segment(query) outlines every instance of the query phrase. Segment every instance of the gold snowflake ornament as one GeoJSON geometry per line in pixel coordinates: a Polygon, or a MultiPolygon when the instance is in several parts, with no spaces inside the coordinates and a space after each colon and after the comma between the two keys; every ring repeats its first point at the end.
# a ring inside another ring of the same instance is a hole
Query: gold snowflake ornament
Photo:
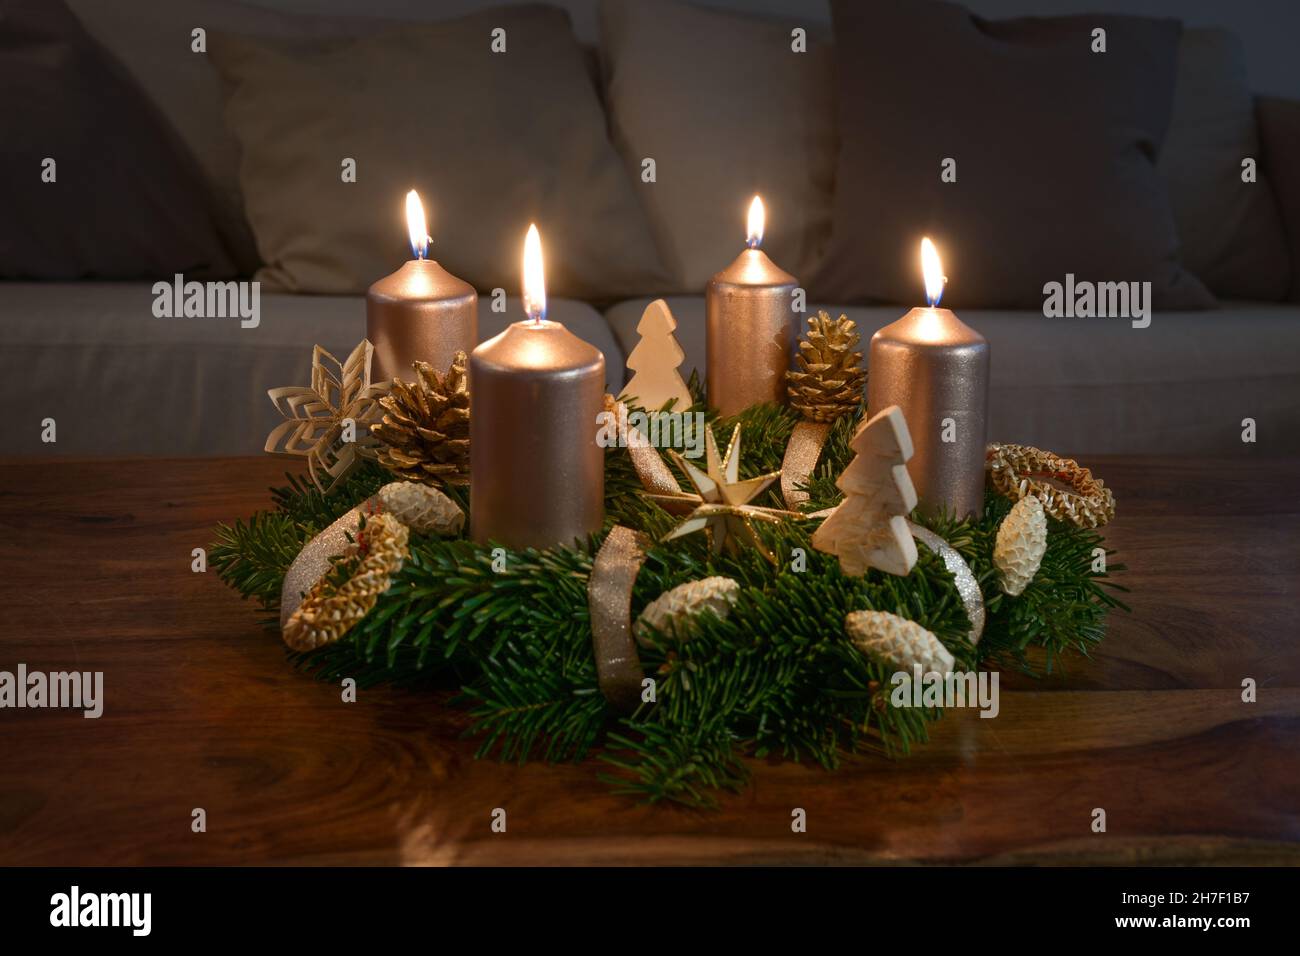
{"type": "Polygon", "coordinates": [[[310,387],[289,386],[267,390],[269,397],[286,420],[270,432],[265,445],[266,452],[307,457],[311,479],[323,493],[329,493],[366,457],[374,457],[378,441],[371,435],[370,425],[380,419],[382,411],[376,400],[388,392],[389,383],[372,384],[370,379],[373,347],[368,340],[362,340],[343,363],[317,344],[314,349],[310,387]]]}
{"type": "Polygon", "coordinates": [[[721,458],[711,429],[705,431],[706,469],[702,470],[675,451],[669,452],[696,488],[697,494],[647,494],[673,514],[686,514],[686,519],[663,538],[668,540],[703,530],[709,535],[713,552],[720,553],[726,548],[735,554],[740,552],[742,542],[756,548],[772,563],[777,563],[776,556],[763,544],[756,531],[753,521],[763,521],[774,524],[798,515],[792,512],[748,504],[780,477],[780,471],[744,480],[739,479],[741,433],[739,424],[733,432],[725,454],[721,458]]]}

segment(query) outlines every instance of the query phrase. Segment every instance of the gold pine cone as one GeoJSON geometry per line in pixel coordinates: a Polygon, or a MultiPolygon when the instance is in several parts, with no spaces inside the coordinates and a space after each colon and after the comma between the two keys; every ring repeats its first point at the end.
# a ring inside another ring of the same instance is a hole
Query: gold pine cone
{"type": "Polygon", "coordinates": [[[372,433],[382,444],[377,456],[379,463],[397,476],[430,485],[467,483],[469,478],[470,410],[466,353],[458,350],[447,373],[438,373],[428,363],[416,362],[413,367],[417,377],[413,384],[394,379],[389,394],[379,401],[384,413],[382,422],[372,426],[372,433]]]}
{"type": "Polygon", "coordinates": [[[861,402],[866,376],[861,353],[855,350],[860,338],[854,322],[843,315],[834,320],[823,310],[808,319],[809,330],[799,344],[798,370],[787,372],[789,403],[807,419],[814,422],[828,424],[856,409],[861,402]]]}

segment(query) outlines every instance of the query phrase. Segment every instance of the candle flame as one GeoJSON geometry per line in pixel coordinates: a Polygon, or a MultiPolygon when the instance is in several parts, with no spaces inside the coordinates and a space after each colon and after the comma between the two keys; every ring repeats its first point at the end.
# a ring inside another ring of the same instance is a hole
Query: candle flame
{"type": "Polygon", "coordinates": [[[925,236],[921,243],[921,260],[925,286],[927,302],[929,306],[934,307],[938,305],[941,299],[947,279],[943,274],[942,264],[935,246],[929,238],[925,236]]]}
{"type": "Polygon", "coordinates": [[[765,226],[765,210],[763,202],[759,196],[755,195],[749,208],[747,227],[747,240],[746,244],[748,248],[758,248],[761,244],[765,226]]]}
{"type": "Polygon", "coordinates": [[[543,258],[539,233],[535,224],[530,224],[525,240],[523,264],[523,302],[525,311],[529,318],[536,322],[544,321],[547,307],[543,258]]]}
{"type": "Polygon", "coordinates": [[[427,233],[427,223],[423,205],[417,192],[413,189],[406,194],[406,217],[411,248],[413,256],[418,260],[426,257],[431,238],[427,233]]]}

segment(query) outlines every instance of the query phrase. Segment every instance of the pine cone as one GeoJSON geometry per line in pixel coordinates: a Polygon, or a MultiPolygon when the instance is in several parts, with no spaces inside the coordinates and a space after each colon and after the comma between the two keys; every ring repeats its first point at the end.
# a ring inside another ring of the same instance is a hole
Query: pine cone
{"type": "Polygon", "coordinates": [[[663,635],[670,635],[680,640],[687,638],[686,626],[691,618],[703,610],[710,610],[721,619],[727,618],[739,595],[740,585],[730,578],[715,576],[682,584],[666,592],[649,604],[638,618],[634,629],[638,642],[649,647],[654,641],[653,629],[663,635]]]}
{"type": "Polygon", "coordinates": [[[372,426],[372,433],[384,444],[378,454],[379,464],[400,477],[430,485],[467,483],[469,475],[469,426],[470,406],[466,353],[458,351],[448,372],[440,374],[424,361],[413,364],[417,379],[413,384],[394,379],[389,395],[379,400],[385,415],[382,422],[372,426]]]}
{"type": "Polygon", "coordinates": [[[857,648],[869,658],[885,666],[911,674],[914,665],[920,663],[922,673],[936,672],[946,674],[952,671],[955,659],[934,634],[914,622],[886,612],[870,611],[858,611],[848,614],[845,621],[846,633],[857,648]]]}
{"type": "Polygon", "coordinates": [[[422,534],[434,534],[449,537],[459,534],[464,525],[465,515],[459,506],[439,490],[414,482],[391,482],[379,490],[378,497],[383,510],[411,529],[422,534]]]}
{"type": "Polygon", "coordinates": [[[1043,505],[1037,497],[1030,495],[1023,498],[1015,504],[999,526],[996,537],[993,560],[999,573],[1004,593],[1013,596],[1020,595],[1038,571],[1047,546],[1047,522],[1043,505]]]}
{"type": "Polygon", "coordinates": [[[825,311],[820,311],[817,316],[808,318],[809,331],[799,344],[799,354],[796,359],[800,371],[787,371],[789,404],[810,421],[827,424],[855,410],[861,402],[867,372],[861,367],[862,354],[854,350],[860,339],[853,321],[843,315],[834,321],[825,311]]]}

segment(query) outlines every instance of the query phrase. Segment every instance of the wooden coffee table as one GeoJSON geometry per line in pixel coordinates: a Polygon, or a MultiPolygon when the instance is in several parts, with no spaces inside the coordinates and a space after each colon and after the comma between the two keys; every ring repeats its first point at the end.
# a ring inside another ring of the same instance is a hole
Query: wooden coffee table
{"type": "Polygon", "coordinates": [[[6,597],[0,631],[0,669],[103,670],[106,711],[97,721],[66,710],[0,710],[0,864],[471,863],[481,864],[1042,862],[1063,863],[1300,863],[1300,460],[1260,461],[1245,453],[1239,461],[1095,458],[1085,461],[1116,490],[1120,512],[1107,537],[1126,565],[1132,615],[1116,614],[1099,654],[1043,681],[1003,674],[1000,717],[981,721],[972,710],[946,716],[930,743],[906,760],[854,757],[836,774],[789,763],[754,763],[753,786],[712,813],[639,805],[609,794],[591,765],[507,765],[474,759],[465,719],[438,695],[374,688],[345,705],[336,686],[312,681],[289,667],[276,634],[260,629],[261,612],[226,589],[213,573],[191,573],[191,549],[209,545],[213,525],[268,506],[267,486],[281,483],[285,463],[271,459],[6,462],[0,468],[0,574],[6,597]],[[790,832],[794,807],[807,810],[807,833],[790,832]],[[491,832],[491,813],[506,808],[508,832],[491,832]],[[206,810],[207,832],[191,832],[192,809],[206,810]],[[1107,832],[1091,832],[1093,808],[1106,810],[1107,832]],[[1257,682],[1258,702],[1241,702],[1244,678],[1257,682]]]}

